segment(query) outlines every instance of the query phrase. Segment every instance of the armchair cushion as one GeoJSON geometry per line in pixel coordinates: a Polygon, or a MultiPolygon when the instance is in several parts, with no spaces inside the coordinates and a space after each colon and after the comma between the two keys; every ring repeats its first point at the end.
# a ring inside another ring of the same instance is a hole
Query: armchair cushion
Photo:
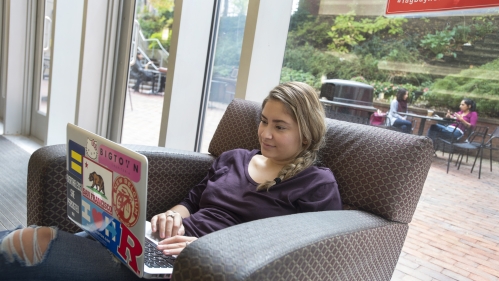
{"type": "Polygon", "coordinates": [[[328,211],[315,213],[305,213],[259,220],[231,227],[205,236],[197,240],[183,250],[176,260],[172,280],[204,280],[201,278],[209,276],[214,280],[369,280],[390,280],[407,233],[408,225],[389,221],[372,214],[360,211],[328,211]]]}

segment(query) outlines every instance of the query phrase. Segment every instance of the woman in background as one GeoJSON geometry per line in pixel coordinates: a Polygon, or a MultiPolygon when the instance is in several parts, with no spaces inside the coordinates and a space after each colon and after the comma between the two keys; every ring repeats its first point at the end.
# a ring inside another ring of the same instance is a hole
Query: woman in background
{"type": "Polygon", "coordinates": [[[436,141],[438,137],[448,140],[452,139],[457,140],[463,136],[465,131],[470,128],[476,125],[478,119],[478,115],[476,111],[476,105],[474,101],[468,98],[466,98],[461,101],[460,106],[460,110],[456,113],[452,113],[448,109],[446,116],[448,118],[455,118],[457,122],[447,126],[440,124],[435,124],[431,125],[426,135],[433,140],[434,148],[436,151],[437,145],[436,141]]]}
{"type": "Polygon", "coordinates": [[[407,116],[402,116],[398,113],[407,113],[408,109],[407,108],[407,104],[408,92],[405,88],[401,88],[397,91],[396,98],[391,103],[390,107],[389,116],[391,123],[393,127],[399,128],[405,133],[411,133],[412,129],[412,124],[410,121],[406,120],[407,116]]]}

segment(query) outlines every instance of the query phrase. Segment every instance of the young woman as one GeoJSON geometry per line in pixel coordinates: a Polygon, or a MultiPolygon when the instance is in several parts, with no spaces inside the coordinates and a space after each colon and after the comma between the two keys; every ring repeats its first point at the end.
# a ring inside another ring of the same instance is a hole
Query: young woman
{"type": "Polygon", "coordinates": [[[450,125],[446,126],[439,124],[435,124],[431,125],[426,135],[433,140],[435,151],[437,147],[436,142],[437,137],[449,140],[453,139],[458,139],[462,137],[467,129],[473,126],[475,126],[478,119],[478,115],[476,111],[476,105],[474,101],[468,98],[466,98],[461,101],[460,106],[460,111],[456,113],[452,113],[448,109],[446,116],[448,118],[455,118],[457,122],[450,125]]]}
{"type": "MultiPolygon", "coordinates": [[[[303,83],[291,82],[276,86],[263,102],[261,120],[258,130],[260,149],[250,151],[242,149],[236,149],[222,153],[214,162],[204,180],[194,187],[183,201],[164,213],[154,216],[151,221],[153,231],[158,232],[162,240],[158,248],[168,255],[177,255],[193,241],[206,234],[238,224],[269,217],[315,211],[338,210],[343,209],[336,181],[331,171],[327,168],[315,166],[318,150],[323,146],[326,129],[323,108],[314,89],[303,83]]],[[[103,279],[136,280],[136,276],[122,264],[118,262],[97,242],[48,227],[30,227],[1,233],[0,276],[8,280],[25,279],[50,280],[103,279]]]]}
{"type": "Polygon", "coordinates": [[[405,88],[401,88],[397,91],[396,98],[391,103],[390,107],[389,116],[392,126],[399,128],[405,133],[411,133],[412,127],[412,123],[405,118],[407,117],[399,115],[399,112],[406,113],[408,112],[407,105],[408,92],[405,88]]]}

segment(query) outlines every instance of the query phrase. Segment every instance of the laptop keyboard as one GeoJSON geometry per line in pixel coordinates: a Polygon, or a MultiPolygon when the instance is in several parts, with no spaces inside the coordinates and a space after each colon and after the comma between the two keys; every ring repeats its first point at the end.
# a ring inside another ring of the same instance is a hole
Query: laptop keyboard
{"type": "Polygon", "coordinates": [[[162,253],[161,251],[157,250],[156,245],[147,239],[145,239],[145,254],[144,261],[147,266],[151,268],[173,268],[173,265],[175,258],[171,256],[167,256],[162,253]]]}

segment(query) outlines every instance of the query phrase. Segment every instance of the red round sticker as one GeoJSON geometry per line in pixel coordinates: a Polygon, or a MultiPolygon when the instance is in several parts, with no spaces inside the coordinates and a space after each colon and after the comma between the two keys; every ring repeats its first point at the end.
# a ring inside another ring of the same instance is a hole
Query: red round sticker
{"type": "Polygon", "coordinates": [[[132,181],[127,178],[121,176],[116,178],[113,184],[113,209],[120,222],[124,224],[129,228],[133,227],[136,224],[140,214],[139,201],[137,193],[134,185],[132,181]]]}

